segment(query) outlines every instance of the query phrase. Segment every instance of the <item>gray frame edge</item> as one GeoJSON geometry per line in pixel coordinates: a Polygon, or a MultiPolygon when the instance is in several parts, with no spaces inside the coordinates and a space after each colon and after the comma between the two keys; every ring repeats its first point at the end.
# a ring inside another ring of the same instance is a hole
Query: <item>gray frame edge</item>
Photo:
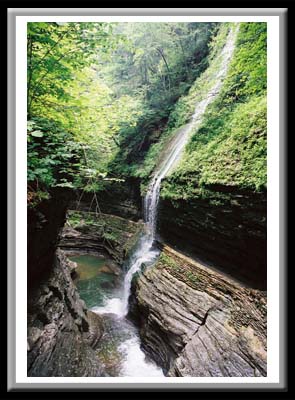
{"type": "Polygon", "coordinates": [[[237,391],[245,389],[251,391],[256,389],[263,390],[279,390],[286,389],[286,334],[285,330],[286,318],[285,312],[286,308],[286,298],[284,294],[286,287],[285,227],[286,222],[285,195],[286,185],[285,181],[286,169],[284,162],[286,151],[286,126],[285,117],[286,67],[285,63],[286,53],[286,40],[287,8],[234,8],[230,9],[220,8],[211,9],[207,8],[198,9],[194,8],[179,9],[175,8],[167,9],[140,9],[132,8],[128,9],[70,8],[57,9],[49,8],[34,9],[26,8],[8,8],[7,18],[8,24],[7,30],[8,34],[8,134],[7,148],[8,154],[7,160],[8,174],[8,214],[7,235],[8,239],[7,248],[8,253],[7,290],[8,311],[7,316],[7,335],[8,339],[7,354],[7,391],[56,391],[60,389],[99,391],[109,389],[177,389],[222,390],[228,389],[237,391]],[[169,15],[206,15],[211,16],[244,15],[274,15],[280,17],[280,151],[280,282],[280,383],[274,383],[193,383],[130,383],[48,383],[16,383],[15,369],[16,355],[15,308],[15,281],[16,277],[15,270],[15,213],[16,209],[15,202],[16,191],[15,182],[15,121],[16,117],[15,98],[15,17],[22,15],[120,15],[143,15],[147,16],[158,15],[164,16],[169,15]]]}
{"type": "Polygon", "coordinates": [[[280,382],[287,388],[287,332],[285,329],[287,325],[287,297],[286,293],[287,289],[287,265],[286,242],[286,225],[287,221],[286,208],[286,199],[285,197],[287,188],[285,179],[287,176],[287,165],[284,161],[287,154],[287,99],[287,67],[286,63],[287,59],[287,9],[284,9],[284,12],[280,15],[279,22],[280,48],[279,53],[280,57],[279,68],[279,100],[280,98],[279,115],[280,119],[279,124],[279,202],[279,251],[280,299],[279,336],[280,334],[280,382]]]}
{"type": "Polygon", "coordinates": [[[7,349],[7,390],[9,391],[16,387],[15,365],[16,359],[16,341],[15,320],[16,316],[15,312],[16,308],[15,297],[15,280],[16,276],[15,272],[16,260],[15,256],[16,248],[15,234],[16,222],[16,205],[15,201],[16,195],[16,177],[15,164],[16,158],[15,154],[16,138],[15,134],[16,130],[16,123],[15,96],[16,92],[15,75],[15,54],[16,50],[15,45],[15,16],[8,12],[7,19],[8,56],[7,59],[9,73],[7,82],[8,96],[7,100],[8,106],[7,115],[8,119],[7,146],[8,155],[7,160],[7,180],[8,184],[7,197],[8,210],[7,211],[7,253],[8,251],[7,259],[8,263],[7,268],[7,301],[8,305],[7,314],[7,336],[8,340],[7,349]]]}

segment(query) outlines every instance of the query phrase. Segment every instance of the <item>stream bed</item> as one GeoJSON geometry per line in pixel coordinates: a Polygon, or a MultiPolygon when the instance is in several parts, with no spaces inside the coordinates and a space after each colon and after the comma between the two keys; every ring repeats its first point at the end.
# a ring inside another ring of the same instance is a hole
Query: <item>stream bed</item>
{"type": "Polygon", "coordinates": [[[75,283],[78,289],[80,296],[85,302],[86,306],[92,311],[103,316],[104,326],[104,333],[96,349],[97,356],[104,367],[105,372],[110,376],[115,377],[121,376],[148,377],[164,376],[162,370],[151,360],[146,355],[141,349],[140,343],[140,339],[137,328],[127,319],[122,311],[122,306],[124,302],[124,276],[115,274],[110,267],[110,260],[104,257],[89,255],[70,256],[70,260],[77,263],[77,276],[75,283]]]}
{"type": "Polygon", "coordinates": [[[98,355],[105,366],[106,372],[111,376],[163,376],[162,370],[149,360],[142,351],[140,345],[140,339],[136,328],[126,318],[128,311],[128,301],[130,293],[132,279],[135,274],[141,271],[142,267],[149,267],[153,265],[159,255],[159,251],[155,245],[157,233],[158,206],[162,179],[174,169],[181,158],[184,149],[192,134],[200,124],[204,113],[207,107],[216,97],[220,90],[229,65],[234,48],[235,38],[235,33],[232,29],[228,35],[227,41],[220,54],[220,61],[219,68],[216,72],[211,86],[208,92],[201,101],[197,102],[193,115],[188,123],[176,131],[173,139],[159,164],[154,172],[144,197],[143,206],[143,211],[145,226],[141,237],[137,242],[130,257],[124,264],[123,268],[125,272],[123,279],[114,282],[106,275],[110,272],[105,261],[106,266],[101,258],[97,263],[97,271],[90,256],[79,261],[80,275],[80,280],[77,284],[81,296],[91,310],[103,316],[106,328],[103,339],[99,343],[98,355]]]}

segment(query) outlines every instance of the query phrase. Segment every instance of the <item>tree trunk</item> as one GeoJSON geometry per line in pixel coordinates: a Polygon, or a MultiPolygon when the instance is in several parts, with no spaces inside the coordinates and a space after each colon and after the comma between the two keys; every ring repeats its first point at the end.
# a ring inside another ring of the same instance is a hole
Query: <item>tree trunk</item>
{"type": "Polygon", "coordinates": [[[171,90],[171,86],[170,73],[169,65],[168,64],[166,58],[162,49],[158,48],[157,49],[158,53],[160,54],[165,64],[167,71],[168,81],[169,91],[171,90]]]}

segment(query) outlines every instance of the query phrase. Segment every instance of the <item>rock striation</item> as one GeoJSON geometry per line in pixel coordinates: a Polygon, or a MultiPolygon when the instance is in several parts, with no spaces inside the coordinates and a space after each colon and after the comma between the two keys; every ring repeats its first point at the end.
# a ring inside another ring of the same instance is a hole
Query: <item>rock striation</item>
{"type": "MultiPolygon", "coordinates": [[[[108,270],[117,275],[123,274],[120,266],[142,230],[142,223],[130,221],[115,216],[102,214],[97,218],[95,213],[87,212],[75,212],[74,219],[76,223],[75,229],[67,224],[60,230],[66,219],[66,209],[69,196],[66,195],[60,209],[54,196],[34,210],[29,210],[30,228],[30,237],[28,249],[28,307],[27,330],[27,374],[32,377],[53,376],[86,376],[90,377],[101,376],[107,376],[104,366],[97,355],[96,350],[104,331],[104,322],[103,318],[87,309],[85,303],[81,299],[74,283],[76,275],[76,264],[66,257],[72,254],[107,254],[111,257],[108,263],[108,270]],[[44,235],[49,239],[44,241],[44,235]]],[[[67,211],[68,217],[71,212],[67,211]]]]}
{"type": "Polygon", "coordinates": [[[267,198],[266,192],[257,193],[223,185],[211,185],[208,189],[192,199],[161,199],[159,206],[159,232],[163,242],[176,247],[183,252],[191,254],[193,258],[201,258],[206,262],[216,264],[222,269],[251,287],[266,291],[267,277],[266,202],[267,198]]]}
{"type": "Polygon", "coordinates": [[[247,288],[240,285],[226,276],[186,257],[165,245],[161,256],[154,267],[148,268],[137,279],[133,280],[129,317],[138,323],[144,349],[158,363],[162,366],[167,376],[215,376],[244,377],[266,376],[266,293],[261,291],[247,288]]]}
{"type": "MultiPolygon", "coordinates": [[[[100,211],[103,213],[114,215],[135,221],[139,220],[141,217],[141,213],[142,201],[140,191],[140,178],[127,178],[124,182],[120,181],[114,181],[104,182],[104,189],[96,193],[100,211]]],[[[84,212],[95,211],[97,206],[96,202],[94,201],[92,193],[88,193],[77,191],[73,193],[72,200],[69,208],[84,212]]]]}
{"type": "Polygon", "coordinates": [[[68,224],[62,229],[59,240],[58,246],[68,254],[98,254],[105,253],[113,259],[117,263],[121,265],[127,255],[135,244],[142,229],[142,223],[128,220],[117,216],[105,214],[99,214],[97,217],[96,214],[91,212],[69,211],[70,215],[68,219],[75,218],[76,223],[73,227],[68,224]]]}
{"type": "Polygon", "coordinates": [[[104,376],[101,365],[98,360],[94,350],[103,333],[103,322],[100,316],[87,310],[84,303],[80,298],[71,276],[72,268],[66,256],[61,250],[57,250],[53,266],[49,277],[34,290],[29,297],[28,310],[27,355],[28,375],[33,377],[52,376],[104,376]]]}

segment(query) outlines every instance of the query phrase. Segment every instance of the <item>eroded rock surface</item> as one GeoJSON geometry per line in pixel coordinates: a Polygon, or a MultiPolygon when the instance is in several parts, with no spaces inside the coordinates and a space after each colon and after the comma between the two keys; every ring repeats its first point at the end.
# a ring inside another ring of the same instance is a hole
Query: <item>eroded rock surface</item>
{"type": "Polygon", "coordinates": [[[136,320],[139,325],[144,348],[165,369],[167,376],[266,376],[266,293],[241,286],[224,275],[209,269],[205,266],[186,257],[165,246],[160,258],[154,267],[147,269],[138,279],[133,281],[132,294],[130,301],[130,317],[136,320]]]}
{"type": "MultiPolygon", "coordinates": [[[[267,278],[267,267],[266,203],[267,197],[266,192],[260,193],[249,191],[243,191],[238,188],[219,185],[214,185],[206,191],[206,195],[200,194],[193,199],[188,200],[182,199],[175,200],[161,199],[159,207],[159,231],[164,243],[168,244],[190,254],[195,258],[201,258],[222,268],[233,276],[256,289],[266,290],[267,278]]],[[[187,182],[183,182],[184,187],[187,182]]]]}
{"type": "MultiPolygon", "coordinates": [[[[142,200],[140,190],[140,179],[132,177],[133,178],[128,178],[124,181],[114,181],[104,182],[105,189],[96,193],[100,209],[102,213],[114,215],[125,218],[129,220],[138,221],[141,217],[141,212],[142,200]]],[[[79,191],[75,191],[70,207],[70,208],[87,212],[96,210],[97,205],[93,198],[93,194],[79,191]]]]}
{"type": "Polygon", "coordinates": [[[142,229],[142,222],[135,222],[119,217],[113,215],[101,214],[97,215],[91,212],[69,211],[69,217],[68,221],[74,221],[74,226],[66,225],[62,230],[58,246],[68,254],[81,254],[85,253],[92,254],[98,254],[105,253],[115,260],[118,264],[122,264],[126,256],[134,245],[142,229]]]}
{"type": "Polygon", "coordinates": [[[27,344],[28,354],[27,358],[28,368],[28,376],[36,377],[49,376],[104,376],[101,366],[96,356],[94,349],[103,333],[103,322],[101,317],[87,310],[84,303],[80,298],[71,277],[71,265],[63,252],[58,249],[52,270],[48,279],[30,294],[28,306],[28,327],[27,344]]]}

